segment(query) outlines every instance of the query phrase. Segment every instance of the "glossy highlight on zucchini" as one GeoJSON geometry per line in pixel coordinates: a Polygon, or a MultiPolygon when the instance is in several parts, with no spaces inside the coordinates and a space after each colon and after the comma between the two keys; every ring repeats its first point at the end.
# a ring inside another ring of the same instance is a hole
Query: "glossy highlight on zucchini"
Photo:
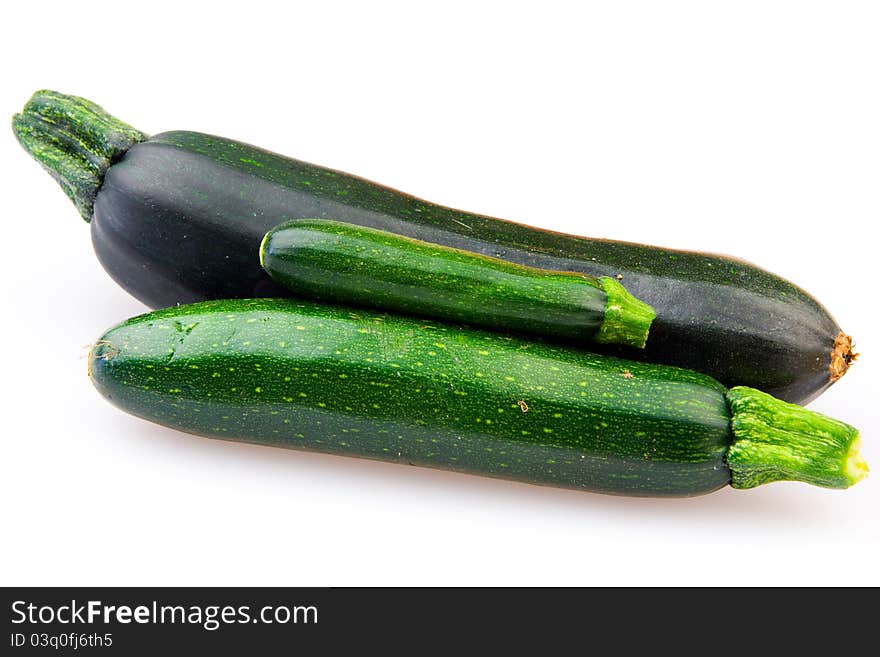
{"type": "Polygon", "coordinates": [[[798,480],[833,488],[845,488],[864,476],[866,468],[857,451],[858,431],[847,425],[747,388],[727,389],[703,374],[666,366],[637,362],[450,324],[282,299],[212,301],[165,309],[133,318],[106,332],[90,351],[89,368],[93,384],[112,403],[131,414],[183,431],[218,438],[371,458],[605,493],[647,496],[694,496],[727,486],[746,488],[777,480],[798,480]]]}
{"type": "Polygon", "coordinates": [[[303,219],[280,225],[267,233],[260,247],[260,263],[271,277],[301,297],[479,325],[488,328],[566,338],[582,342],[586,340],[643,348],[655,314],[653,309],[631,296],[620,283],[610,277],[595,278],[580,274],[538,269],[351,224],[317,219],[303,219]]]}
{"type": "MultiPolygon", "coordinates": [[[[90,224],[94,249],[102,265],[121,286],[152,308],[209,299],[290,295],[263,272],[255,255],[265,234],[280,223],[301,218],[331,219],[386,231],[527,266],[617,278],[632,295],[655,308],[657,315],[644,350],[632,357],[699,370],[728,385],[750,385],[792,402],[807,403],[844,374],[854,357],[851,340],[817,301],[795,285],[756,266],[728,257],[562,234],[440,206],[348,174],[282,156],[226,138],[179,130],[149,137],[112,117],[88,100],[40,90],[12,122],[20,144],[54,176],[90,224]]],[[[582,214],[576,191],[552,185],[552,177],[541,193],[570,196],[573,214],[582,214]]],[[[607,231],[598,218],[584,224],[585,230],[607,231]]],[[[608,353],[621,353],[615,345],[601,346],[608,353]]],[[[523,159],[524,170],[533,164],[523,159]]]]}

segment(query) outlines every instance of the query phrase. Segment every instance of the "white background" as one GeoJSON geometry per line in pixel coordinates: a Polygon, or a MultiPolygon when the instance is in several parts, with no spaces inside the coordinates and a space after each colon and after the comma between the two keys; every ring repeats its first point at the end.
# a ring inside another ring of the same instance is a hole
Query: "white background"
{"type": "MultiPolygon", "coordinates": [[[[816,295],[855,338],[863,357],[842,381],[811,406],[862,428],[865,457],[880,472],[877,279],[880,160],[880,24],[876,2],[740,2],[462,3],[421,4],[237,3],[235,13],[216,2],[198,9],[187,3],[5,3],[0,11],[0,113],[9,116],[42,86],[86,96],[147,133],[183,128],[216,133],[381,181],[431,200],[563,231],[737,255],[788,277],[816,295]]],[[[188,436],[127,416],[100,398],[86,378],[85,347],[108,327],[145,309],[106,276],[92,253],[88,228],[56,185],[0,129],[2,197],[2,456],[0,460],[0,584],[360,585],[373,584],[880,584],[880,475],[844,493],[785,483],[685,500],[638,500],[572,492],[353,459],[233,444],[188,436]]]]}

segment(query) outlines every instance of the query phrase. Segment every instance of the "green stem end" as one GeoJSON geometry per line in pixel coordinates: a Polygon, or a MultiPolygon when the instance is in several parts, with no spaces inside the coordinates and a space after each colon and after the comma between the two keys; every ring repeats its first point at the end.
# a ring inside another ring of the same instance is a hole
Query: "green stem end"
{"type": "Polygon", "coordinates": [[[859,431],[852,426],[793,404],[783,402],[765,393],[746,387],[735,387],[728,391],[727,398],[730,407],[733,442],[728,452],[727,459],[734,488],[751,488],[774,481],[793,480],[828,488],[844,489],[854,485],[868,474],[867,464],[859,452],[859,431]]]}
{"type": "Polygon", "coordinates": [[[602,276],[597,279],[607,295],[604,319],[594,338],[597,342],[606,343],[622,344],[637,348],[644,348],[648,337],[650,327],[656,316],[655,310],[649,305],[630,294],[621,283],[610,277],[602,276]]]}
{"type": "Polygon", "coordinates": [[[110,115],[97,105],[85,99],[42,89],[33,95],[20,114],[13,115],[12,124],[13,130],[20,144],[59,184],[86,221],[90,222],[95,198],[108,168],[120,158],[134,144],[146,139],[146,135],[110,115]]]}

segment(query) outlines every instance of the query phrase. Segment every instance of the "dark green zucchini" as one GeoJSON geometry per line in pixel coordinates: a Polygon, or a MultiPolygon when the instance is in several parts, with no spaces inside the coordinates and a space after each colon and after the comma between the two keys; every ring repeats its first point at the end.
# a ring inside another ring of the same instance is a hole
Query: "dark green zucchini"
{"type": "Polygon", "coordinates": [[[218,300],[161,310],[132,319],[107,332],[90,351],[90,376],[100,392],[115,405],[142,418],[188,432],[222,438],[437,467],[551,485],[620,494],[654,496],[687,496],[705,493],[730,484],[743,489],[782,478],[842,489],[861,479],[866,468],[858,453],[858,432],[850,426],[747,388],[726,389],[712,378],[688,370],[630,361],[464,327],[289,300],[218,300]]]}
{"type": "Polygon", "coordinates": [[[260,248],[260,262],[271,277],[301,297],[342,303],[520,332],[643,348],[655,313],[652,308],[631,296],[620,283],[609,277],[594,278],[581,274],[537,269],[469,252],[411,239],[393,233],[322,219],[303,219],[283,224],[266,234],[260,248]]]}
{"type": "MultiPolygon", "coordinates": [[[[288,295],[262,271],[255,255],[265,233],[282,222],[307,217],[339,220],[540,268],[621,278],[628,291],[658,312],[644,351],[632,356],[702,371],[729,385],[751,385],[789,401],[808,402],[843,374],[853,357],[851,342],[819,302],[794,285],[748,263],[726,257],[566,235],[439,206],[350,175],[284,157],[228,139],[191,132],[169,132],[149,138],[111,117],[90,102],[52,92],[38,92],[13,121],[18,140],[61,184],[91,225],[94,248],[103,266],[120,285],[150,306],[159,307],[213,298],[288,295]]],[[[572,193],[550,186],[546,194],[572,193]]]]}

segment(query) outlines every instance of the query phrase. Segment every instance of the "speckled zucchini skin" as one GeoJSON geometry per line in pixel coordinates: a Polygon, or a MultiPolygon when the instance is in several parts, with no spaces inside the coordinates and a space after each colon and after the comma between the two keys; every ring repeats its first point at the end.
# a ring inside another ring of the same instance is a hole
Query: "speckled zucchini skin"
{"type": "MultiPolygon", "coordinates": [[[[787,401],[807,402],[829,385],[830,353],[840,329],[825,309],[806,293],[783,279],[742,261],[720,256],[565,235],[435,205],[359,178],[288,158],[231,140],[190,132],[168,132],[133,145],[119,162],[110,167],[95,200],[91,227],[95,250],[104,267],[123,287],[153,308],[213,298],[289,295],[261,270],[256,255],[265,232],[281,222],[304,217],[333,219],[384,230],[540,268],[580,272],[595,276],[620,276],[628,291],[658,311],[644,352],[627,356],[703,371],[727,385],[755,386],[787,401]]],[[[617,348],[608,345],[603,351],[618,354],[617,348]]]]}
{"type": "Polygon", "coordinates": [[[98,390],[116,406],[154,422],[200,435],[434,467],[605,493],[652,496],[693,496],[715,490],[731,482],[724,458],[732,439],[724,387],[696,372],[640,363],[463,327],[288,300],[217,300],[157,311],[130,320],[107,332],[91,351],[90,375],[98,390]]]}
{"type": "Polygon", "coordinates": [[[539,269],[353,224],[319,219],[300,219],[277,226],[265,236],[260,248],[260,263],[271,278],[304,298],[470,324],[491,329],[565,338],[577,342],[593,341],[643,348],[655,313],[650,307],[631,297],[620,283],[609,277],[594,278],[583,274],[539,269]]]}

